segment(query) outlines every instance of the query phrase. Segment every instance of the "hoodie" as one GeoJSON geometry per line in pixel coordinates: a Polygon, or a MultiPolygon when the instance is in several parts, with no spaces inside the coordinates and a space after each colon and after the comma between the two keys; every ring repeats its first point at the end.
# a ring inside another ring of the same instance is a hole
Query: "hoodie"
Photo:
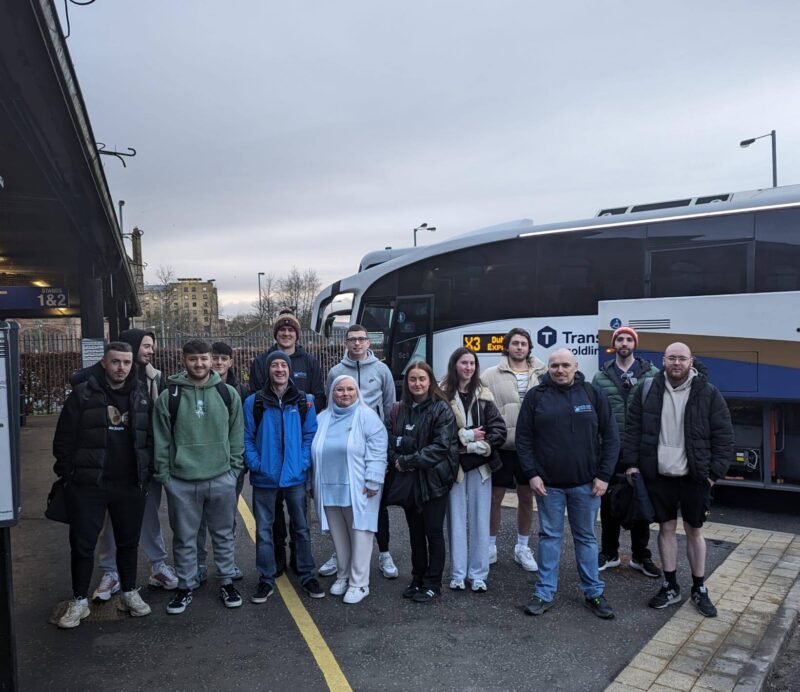
{"type": "Polygon", "coordinates": [[[178,385],[181,399],[174,428],[171,424],[168,399],[170,395],[169,388],[160,394],[154,410],[155,464],[157,481],[167,484],[172,476],[187,481],[198,481],[209,480],[229,471],[239,473],[243,466],[243,421],[241,401],[237,391],[228,385],[231,394],[233,415],[216,389],[216,384],[221,381],[218,373],[211,371],[209,378],[204,384],[198,385],[191,381],[185,371],[168,378],[169,383],[178,385]]]}
{"type": "Polygon", "coordinates": [[[372,351],[368,349],[365,358],[361,360],[353,360],[346,351],[341,361],[330,370],[327,379],[325,390],[329,400],[331,395],[331,387],[334,380],[339,376],[346,375],[354,379],[358,385],[363,402],[376,413],[384,422],[388,419],[392,406],[396,401],[394,380],[388,367],[376,357],[372,351]]]}

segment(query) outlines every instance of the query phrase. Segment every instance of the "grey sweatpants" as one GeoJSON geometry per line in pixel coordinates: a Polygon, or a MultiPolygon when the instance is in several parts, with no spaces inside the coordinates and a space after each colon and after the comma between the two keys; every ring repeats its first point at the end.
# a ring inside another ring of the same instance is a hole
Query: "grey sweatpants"
{"type": "Polygon", "coordinates": [[[447,519],[450,547],[451,576],[453,580],[475,579],[486,580],[489,570],[489,520],[491,505],[491,478],[482,480],[479,469],[474,469],[467,472],[463,481],[453,485],[448,497],[447,519]]]}
{"type": "Polygon", "coordinates": [[[217,574],[221,584],[230,583],[235,573],[234,554],[234,519],[236,503],[236,489],[237,474],[232,470],[206,481],[186,481],[172,477],[164,487],[168,500],[168,513],[173,535],[173,553],[179,589],[193,589],[199,586],[197,554],[197,535],[202,520],[205,515],[211,539],[217,574]]]}

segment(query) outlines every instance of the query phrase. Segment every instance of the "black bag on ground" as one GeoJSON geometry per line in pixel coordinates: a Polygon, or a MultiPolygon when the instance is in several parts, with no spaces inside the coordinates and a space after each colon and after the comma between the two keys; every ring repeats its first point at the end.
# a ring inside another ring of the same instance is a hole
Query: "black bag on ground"
{"type": "Polygon", "coordinates": [[[47,502],[45,512],[45,517],[51,520],[63,523],[69,523],[69,518],[66,505],[65,492],[65,482],[63,478],[58,478],[53,484],[47,498],[47,502]]]}

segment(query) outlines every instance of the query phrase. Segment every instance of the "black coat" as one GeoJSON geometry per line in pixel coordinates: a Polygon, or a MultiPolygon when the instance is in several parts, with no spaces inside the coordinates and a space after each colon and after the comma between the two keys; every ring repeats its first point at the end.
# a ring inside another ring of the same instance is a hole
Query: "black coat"
{"type": "MultiPolygon", "coordinates": [[[[472,422],[472,427],[483,427],[485,434],[485,441],[492,448],[492,454],[488,457],[473,453],[461,452],[459,461],[462,468],[465,472],[476,469],[485,464],[489,464],[491,471],[495,472],[503,466],[497,451],[505,443],[507,432],[506,424],[493,400],[478,397],[474,397],[471,402],[470,415],[472,422]]],[[[451,402],[451,410],[454,406],[454,402],[451,402]]]]}
{"type": "MultiPolygon", "coordinates": [[[[727,404],[719,391],[701,372],[692,379],[684,416],[684,440],[690,475],[696,480],[716,480],[725,476],[734,454],[734,433],[727,404]]],[[[636,392],[630,404],[624,440],[623,464],[627,468],[638,467],[646,480],[655,480],[658,475],[658,448],[665,383],[665,375],[663,369],[653,380],[646,401],[642,402],[642,387],[636,392]]]]}
{"type": "MultiPolygon", "coordinates": [[[[80,485],[101,485],[105,466],[108,428],[108,398],[104,384],[105,372],[99,363],[90,368],[87,379],[75,387],[68,397],[59,417],[53,441],[53,454],[56,459],[54,470],[57,476],[80,485]]],[[[137,477],[140,488],[145,486],[153,472],[153,443],[151,413],[152,404],[145,387],[138,379],[134,364],[125,385],[129,388],[129,412],[131,441],[137,466],[137,477]]]]}
{"type": "MultiPolygon", "coordinates": [[[[326,407],[326,400],[322,373],[318,361],[298,344],[296,344],[294,353],[289,356],[292,371],[291,378],[298,390],[314,396],[315,402],[315,410],[318,414],[326,407]]],[[[263,388],[268,379],[266,364],[268,355],[279,348],[274,344],[269,350],[256,357],[252,362],[250,368],[249,382],[250,392],[255,393],[263,388]]]]}

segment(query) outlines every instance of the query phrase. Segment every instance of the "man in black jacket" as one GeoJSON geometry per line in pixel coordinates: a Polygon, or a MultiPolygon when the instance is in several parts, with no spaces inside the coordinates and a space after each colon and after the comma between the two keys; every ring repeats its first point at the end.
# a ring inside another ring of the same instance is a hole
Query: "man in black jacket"
{"type": "Polygon", "coordinates": [[[106,346],[102,360],[91,368],[85,381],[76,386],[67,399],[60,415],[53,442],[56,475],[65,480],[65,499],[70,522],[71,568],[74,598],[56,624],[62,628],[74,628],[90,614],[87,596],[93,568],[95,546],[107,512],[114,530],[116,545],[116,569],[119,574],[123,593],[117,607],[136,617],[148,615],[152,610],[141,598],[135,586],[139,537],[145,503],[145,489],[152,473],[152,449],[151,402],[145,387],[138,379],[131,346],[122,342],[112,342],[106,346]]]}
{"type": "Polygon", "coordinates": [[[706,548],[702,527],[709,514],[714,482],[725,475],[733,456],[734,435],[728,408],[720,392],[695,368],[691,351],[686,344],[677,342],[668,346],[663,357],[663,370],[654,379],[645,397],[645,387],[639,390],[631,403],[624,441],[624,463],[629,474],[642,472],[659,524],[658,542],[665,579],[660,590],[649,602],[650,607],[660,609],[681,601],[681,592],[676,578],[677,556],[677,514],[680,507],[687,540],[687,554],[692,572],[691,600],[702,615],[713,618],[717,613],[704,584],[706,548]]]}
{"type": "Polygon", "coordinates": [[[605,494],[619,454],[618,428],[606,395],[586,382],[573,353],[567,349],[559,349],[550,354],[547,372],[539,385],[528,391],[523,401],[516,432],[518,459],[537,501],[539,526],[539,578],[531,601],[524,611],[530,615],[541,615],[551,607],[556,594],[565,509],[568,514],[585,606],[600,618],[609,619],[615,616],[604,595],[604,584],[599,578],[595,524],[601,496],[605,494]]]}

